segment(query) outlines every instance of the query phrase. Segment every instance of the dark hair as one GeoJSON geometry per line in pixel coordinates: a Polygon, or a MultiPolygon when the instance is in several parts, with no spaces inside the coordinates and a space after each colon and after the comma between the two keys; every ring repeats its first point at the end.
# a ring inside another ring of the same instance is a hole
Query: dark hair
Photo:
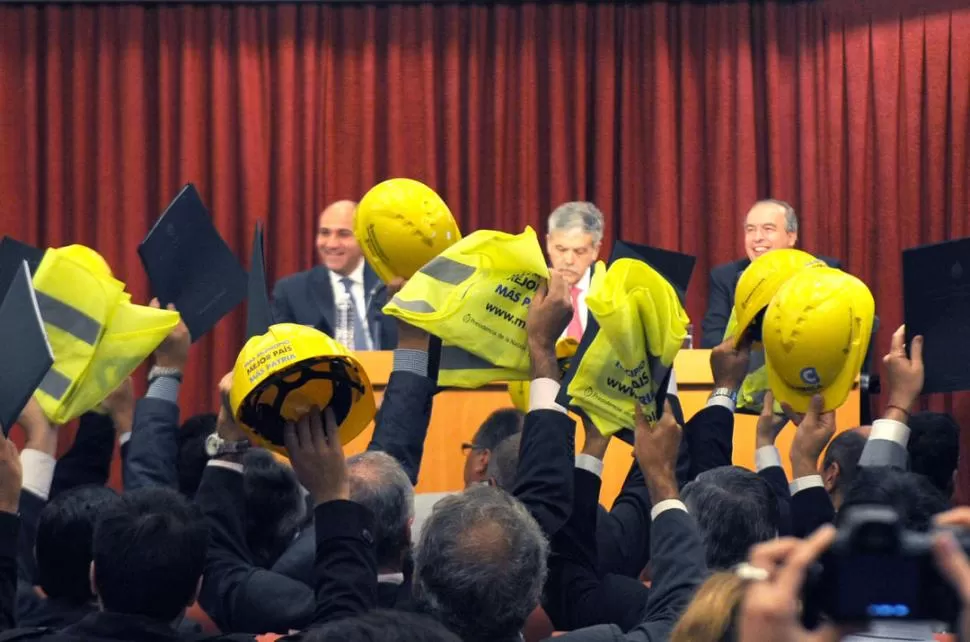
{"type": "Polygon", "coordinates": [[[911,431],[908,446],[911,471],[927,477],[933,485],[948,497],[953,494],[953,475],[958,466],[959,448],[959,426],[952,416],[946,413],[930,412],[919,412],[912,415],[907,423],[911,431]]]}
{"type": "Polygon", "coordinates": [[[516,638],[533,610],[538,606],[547,573],[548,544],[540,527],[524,506],[507,492],[491,486],[475,485],[461,493],[448,496],[437,502],[422,531],[415,555],[414,595],[418,608],[444,624],[465,642],[491,642],[516,638]]]}
{"type": "Polygon", "coordinates": [[[193,415],[183,423],[177,435],[178,451],[178,478],[179,490],[189,498],[193,498],[201,482],[202,477],[209,458],[205,451],[205,442],[208,436],[216,431],[217,415],[210,413],[193,415]]]}
{"type": "Polygon", "coordinates": [[[505,439],[492,449],[488,464],[487,475],[494,480],[497,486],[511,492],[516,482],[521,440],[521,433],[517,433],[505,439]]]}
{"type": "Polygon", "coordinates": [[[399,568],[411,547],[410,526],[414,513],[414,489],[407,474],[399,462],[389,454],[378,451],[368,451],[348,458],[347,463],[351,500],[366,507],[374,517],[374,540],[378,565],[383,568],[399,568]]]}
{"type": "Polygon", "coordinates": [[[177,617],[192,601],[204,569],[209,539],[207,524],[201,510],[172,488],[152,487],[128,492],[103,506],[94,533],[93,553],[95,582],[98,594],[106,611],[141,616],[167,622],[177,617]]]}
{"type": "Polygon", "coordinates": [[[426,616],[402,611],[376,610],[361,615],[332,622],[306,632],[303,639],[308,642],[461,642],[460,638],[446,629],[443,625],[426,616]]]}
{"type": "Polygon", "coordinates": [[[257,566],[270,568],[293,541],[307,519],[308,513],[299,483],[293,470],[275,459],[269,451],[262,449],[250,449],[243,458],[244,472],[245,519],[246,541],[257,566]]]}
{"type": "Polygon", "coordinates": [[[81,604],[90,602],[93,598],[89,574],[92,557],[92,543],[95,526],[100,510],[118,498],[112,489],[101,486],[91,485],[68,490],[51,499],[42,510],[38,519],[35,543],[35,554],[37,566],[37,581],[48,597],[81,604]]]}
{"type": "Polygon", "coordinates": [[[918,474],[889,467],[861,467],[852,485],[846,490],[841,510],[856,505],[879,505],[888,506],[896,510],[904,527],[911,530],[925,531],[930,528],[933,516],[947,509],[947,500],[937,488],[925,477],[918,474]]]}
{"type": "Polygon", "coordinates": [[[723,466],[701,473],[696,479],[685,486],[682,492],[682,499],[697,522],[705,545],[707,565],[712,569],[725,569],[745,560],[752,545],[775,538],[779,527],[779,510],[776,498],[768,483],[754,472],[735,466],[723,466]]]}
{"type": "Polygon", "coordinates": [[[508,437],[522,431],[525,414],[515,408],[504,408],[492,412],[480,426],[473,439],[474,445],[491,450],[508,437]]]}
{"type": "Polygon", "coordinates": [[[839,476],[835,487],[843,491],[851,486],[856,474],[860,457],[867,442],[867,438],[855,430],[848,430],[839,434],[829,443],[823,458],[823,470],[828,469],[833,463],[837,463],[839,467],[839,476]]]}

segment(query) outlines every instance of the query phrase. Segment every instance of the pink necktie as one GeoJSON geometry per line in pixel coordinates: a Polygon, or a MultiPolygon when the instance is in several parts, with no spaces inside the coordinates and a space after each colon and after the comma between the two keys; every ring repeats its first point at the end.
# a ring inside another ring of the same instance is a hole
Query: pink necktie
{"type": "Polygon", "coordinates": [[[580,315],[579,298],[581,291],[578,287],[573,286],[571,289],[571,295],[573,310],[573,317],[567,329],[567,336],[576,339],[577,341],[581,340],[583,332],[583,328],[580,315]]]}

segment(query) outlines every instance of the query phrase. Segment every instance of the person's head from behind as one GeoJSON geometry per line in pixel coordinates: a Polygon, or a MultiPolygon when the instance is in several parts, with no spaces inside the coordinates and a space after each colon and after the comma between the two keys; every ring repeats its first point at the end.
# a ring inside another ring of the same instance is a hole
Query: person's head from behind
{"type": "Polygon", "coordinates": [[[342,276],[348,276],[359,266],[362,259],[362,251],[353,233],[354,219],[357,203],[347,200],[341,200],[328,205],[319,216],[316,240],[316,245],[321,262],[328,269],[342,276]]]}
{"type": "Polygon", "coordinates": [[[926,477],[948,498],[953,494],[955,479],[959,456],[959,426],[950,414],[934,412],[919,412],[913,414],[907,422],[911,432],[908,444],[911,471],[926,477]]]}
{"type": "Polygon", "coordinates": [[[373,514],[375,523],[374,534],[378,567],[381,572],[399,572],[410,550],[411,529],[414,513],[414,489],[405,471],[395,458],[383,452],[370,451],[347,458],[347,463],[350,485],[350,499],[366,507],[373,514]]]}
{"type": "Polygon", "coordinates": [[[888,467],[864,467],[859,469],[851,486],[846,490],[840,512],[857,505],[878,505],[891,507],[898,513],[902,527],[910,530],[925,531],[931,527],[933,516],[948,509],[947,499],[927,478],[919,474],[888,467]]]}
{"type": "Polygon", "coordinates": [[[487,478],[491,484],[512,492],[516,481],[521,441],[521,433],[517,433],[505,439],[494,448],[489,459],[487,471],[487,478]]]}
{"type": "Polygon", "coordinates": [[[705,545],[707,564],[710,569],[725,569],[745,560],[750,546],[777,537],[779,525],[779,511],[776,498],[766,481],[753,472],[736,466],[724,466],[704,472],[685,486],[682,492],[682,498],[689,511],[696,519],[705,545]]]}
{"type": "Polygon", "coordinates": [[[178,475],[179,491],[189,498],[193,498],[201,482],[202,477],[209,458],[205,450],[205,443],[208,436],[215,432],[216,428],[217,415],[212,413],[207,413],[192,416],[183,423],[177,434],[178,454],[178,475]]]}
{"type": "Polygon", "coordinates": [[[360,615],[328,623],[320,627],[307,631],[302,639],[307,642],[462,642],[458,637],[432,618],[422,615],[400,611],[376,610],[360,615]]]}
{"type": "Polygon", "coordinates": [[[746,214],[744,224],[745,248],[747,256],[752,261],[767,252],[776,249],[794,247],[798,237],[798,220],[794,210],[791,205],[783,201],[770,199],[756,202],[746,214]]]}
{"type": "Polygon", "coordinates": [[[529,615],[538,605],[547,572],[548,544],[539,526],[523,505],[505,491],[494,487],[479,485],[440,500],[425,525],[415,553],[414,596],[420,609],[442,623],[466,642],[498,642],[517,639],[529,615]]]}
{"type": "Polygon", "coordinates": [[[669,642],[732,642],[735,638],[735,623],[748,582],[732,572],[721,571],[714,573],[700,586],[670,635],[669,642]]]}
{"type": "Polygon", "coordinates": [[[103,610],[114,613],[136,615],[160,621],[170,622],[180,615],[196,598],[204,569],[209,539],[207,524],[200,508],[171,488],[152,487],[128,492],[101,507],[94,534],[91,582],[103,610]]]}
{"type": "Polygon", "coordinates": [[[492,412],[481,425],[470,443],[463,444],[462,448],[465,455],[463,475],[466,488],[473,484],[488,481],[487,469],[492,450],[498,446],[505,438],[522,431],[525,414],[514,408],[504,408],[492,412]]]}
{"type": "Polygon", "coordinates": [[[559,272],[568,285],[573,286],[577,284],[598,257],[604,232],[604,218],[602,213],[594,204],[587,202],[567,202],[557,207],[548,217],[546,247],[553,269],[559,272]]]}
{"type": "Polygon", "coordinates": [[[266,568],[270,567],[291,544],[307,521],[308,511],[299,482],[292,468],[277,461],[269,451],[264,449],[250,449],[243,458],[244,472],[245,521],[246,541],[257,565],[266,568]]]}
{"type": "Polygon", "coordinates": [[[94,599],[90,579],[94,530],[100,511],[117,499],[117,494],[111,489],[101,486],[85,486],[62,493],[50,500],[40,513],[35,542],[35,554],[39,584],[49,598],[77,604],[86,604],[94,599]]]}
{"type": "Polygon", "coordinates": [[[868,438],[858,430],[848,430],[837,435],[829,444],[824,455],[820,472],[826,489],[837,511],[841,505],[846,489],[851,486],[858,470],[858,463],[868,438]]]}

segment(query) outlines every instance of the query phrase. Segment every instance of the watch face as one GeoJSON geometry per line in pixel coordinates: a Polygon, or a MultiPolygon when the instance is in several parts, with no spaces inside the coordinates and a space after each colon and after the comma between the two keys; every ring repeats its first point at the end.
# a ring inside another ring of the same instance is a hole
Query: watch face
{"type": "Polygon", "coordinates": [[[218,455],[223,441],[217,433],[212,433],[206,438],[205,447],[206,454],[210,457],[214,457],[218,455]]]}

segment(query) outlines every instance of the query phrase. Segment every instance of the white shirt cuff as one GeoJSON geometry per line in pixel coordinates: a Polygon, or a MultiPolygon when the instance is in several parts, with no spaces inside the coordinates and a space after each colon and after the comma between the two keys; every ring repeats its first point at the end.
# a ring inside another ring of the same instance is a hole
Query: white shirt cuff
{"type": "Polygon", "coordinates": [[[685,504],[680,499],[668,499],[660,502],[654,505],[651,510],[651,520],[655,521],[660,514],[669,510],[681,510],[685,512],[688,512],[685,504]]]}
{"type": "Polygon", "coordinates": [[[906,424],[892,419],[878,419],[873,422],[869,437],[870,440],[876,439],[880,439],[892,441],[898,444],[904,448],[907,448],[910,435],[910,430],[906,424]]]}
{"type": "Polygon", "coordinates": [[[560,390],[560,383],[551,378],[539,378],[532,381],[530,387],[529,408],[530,412],[536,410],[552,410],[566,414],[567,410],[555,402],[560,390]]]}
{"type": "Polygon", "coordinates": [[[23,449],[20,454],[20,459],[22,467],[22,488],[36,495],[45,500],[49,498],[50,491],[56,466],[56,459],[47,453],[32,449],[23,449]]]}
{"type": "Polygon", "coordinates": [[[129,431],[121,434],[118,439],[119,446],[123,446],[129,442],[131,438],[132,433],[129,431]]]}
{"type": "Polygon", "coordinates": [[[211,459],[207,462],[207,466],[219,467],[237,472],[241,474],[244,472],[244,466],[240,463],[216,459],[211,459]]]}
{"type": "Polygon", "coordinates": [[[706,407],[720,406],[727,409],[733,414],[736,409],[736,402],[731,400],[729,397],[722,395],[716,395],[709,398],[707,402],[706,407]]]}
{"type": "Polygon", "coordinates": [[[767,468],[774,467],[782,467],[781,457],[777,447],[771,445],[758,448],[755,453],[755,457],[756,471],[759,472],[767,468]]]}
{"type": "Polygon", "coordinates": [[[603,461],[591,455],[582,453],[575,456],[575,467],[581,469],[585,470],[596,475],[598,477],[602,478],[604,463],[603,461]]]}
{"type": "Polygon", "coordinates": [[[793,495],[801,491],[817,487],[824,488],[824,484],[821,475],[809,475],[793,480],[790,484],[790,494],[793,495]]]}

